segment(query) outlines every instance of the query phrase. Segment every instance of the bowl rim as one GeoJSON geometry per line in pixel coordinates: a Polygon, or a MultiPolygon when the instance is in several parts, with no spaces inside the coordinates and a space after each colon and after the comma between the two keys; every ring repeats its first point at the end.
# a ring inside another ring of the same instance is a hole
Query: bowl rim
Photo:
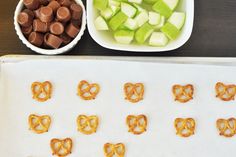
{"type": "Polygon", "coordinates": [[[85,30],[86,30],[87,18],[87,13],[84,5],[82,1],[83,0],[75,0],[75,2],[81,6],[83,11],[82,20],[82,22],[79,34],[68,44],[60,48],[56,49],[46,49],[40,48],[32,44],[26,39],[21,30],[20,26],[17,21],[17,18],[19,14],[22,10],[23,6],[23,0],[20,0],[17,5],[14,14],[14,24],[16,33],[24,45],[25,45],[33,51],[40,54],[49,55],[54,55],[61,54],[65,53],[73,48],[79,41],[83,35],[85,30]]]}
{"type": "MultiPolygon", "coordinates": [[[[190,4],[192,9],[190,9],[190,11],[187,17],[190,23],[189,27],[187,29],[187,34],[186,32],[185,37],[182,41],[175,45],[171,47],[156,47],[157,49],[154,47],[146,45],[141,45],[140,48],[143,46],[150,47],[152,47],[152,49],[139,49],[139,46],[136,47],[132,49],[133,48],[124,47],[112,46],[106,42],[100,39],[99,38],[99,37],[95,35],[94,31],[98,31],[96,30],[94,30],[92,26],[93,24],[94,23],[90,20],[93,19],[92,10],[95,8],[91,8],[92,4],[92,2],[87,2],[87,23],[88,31],[93,40],[101,46],[108,49],[113,50],[121,51],[136,52],[153,52],[151,53],[159,52],[163,52],[175,50],[181,47],[185,44],[187,43],[187,42],[190,38],[192,34],[194,25],[194,15],[195,11],[194,6],[194,0],[191,0],[191,1],[190,4]]],[[[190,0],[184,0],[186,1],[190,1],[190,0]]]]}

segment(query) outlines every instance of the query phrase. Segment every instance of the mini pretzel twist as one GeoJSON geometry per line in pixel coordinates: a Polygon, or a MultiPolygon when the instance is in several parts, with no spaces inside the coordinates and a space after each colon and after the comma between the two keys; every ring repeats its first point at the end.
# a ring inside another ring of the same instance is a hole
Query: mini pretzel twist
{"type": "Polygon", "coordinates": [[[58,139],[54,138],[56,139],[52,139],[50,143],[50,146],[52,151],[52,155],[55,155],[59,157],[64,157],[72,153],[72,145],[73,147],[72,139],[68,138],[64,139],[60,140],[62,139],[58,139]]]}
{"type": "Polygon", "coordinates": [[[77,119],[78,131],[79,131],[84,134],[89,135],[95,133],[96,133],[98,125],[99,125],[99,120],[97,116],[93,116],[79,115],[77,119]]]}
{"type": "Polygon", "coordinates": [[[230,118],[228,119],[218,119],[216,123],[216,125],[220,133],[219,134],[219,135],[227,137],[231,137],[235,135],[236,133],[236,119],[234,118],[230,118]]]}
{"type": "Polygon", "coordinates": [[[48,132],[51,122],[51,120],[50,116],[46,115],[40,116],[33,114],[31,114],[28,119],[28,123],[30,127],[30,130],[34,131],[35,133],[40,134],[47,132],[48,132]]]}
{"type": "Polygon", "coordinates": [[[126,121],[127,126],[128,124],[129,129],[128,131],[136,135],[139,135],[145,132],[147,127],[147,117],[144,115],[140,115],[136,116],[132,115],[128,115],[130,116],[127,116],[126,121]]]}
{"type": "Polygon", "coordinates": [[[33,95],[33,99],[34,99],[40,102],[44,102],[51,98],[52,90],[52,84],[48,81],[44,81],[46,82],[36,82],[32,83],[31,88],[32,93],[33,95]]]}
{"type": "Polygon", "coordinates": [[[99,85],[95,83],[91,84],[88,83],[88,82],[84,80],[80,82],[78,86],[78,94],[82,99],[86,100],[90,100],[95,99],[100,90],[100,86],[99,85]]]}
{"type": "Polygon", "coordinates": [[[136,103],[140,101],[141,100],[143,100],[144,90],[144,85],[141,83],[131,84],[133,83],[126,83],[124,86],[125,99],[126,99],[131,102],[134,103],[136,103]]]}
{"type": "Polygon", "coordinates": [[[192,118],[188,118],[184,119],[182,118],[178,118],[176,119],[175,120],[175,127],[177,132],[175,133],[178,135],[182,137],[188,137],[194,134],[195,128],[195,120],[192,118]]]}
{"type": "Polygon", "coordinates": [[[104,151],[105,157],[124,157],[125,155],[125,145],[122,143],[115,144],[107,143],[104,145],[104,151]]]}
{"type": "Polygon", "coordinates": [[[215,85],[216,97],[217,97],[224,101],[227,101],[234,100],[236,93],[236,85],[232,84],[228,85],[226,85],[220,82],[219,82],[215,85]]]}
{"type": "Polygon", "coordinates": [[[189,84],[188,84],[184,86],[179,85],[175,85],[172,87],[172,91],[175,97],[175,101],[178,101],[182,103],[185,103],[192,99],[193,99],[194,88],[193,85],[189,84]]]}

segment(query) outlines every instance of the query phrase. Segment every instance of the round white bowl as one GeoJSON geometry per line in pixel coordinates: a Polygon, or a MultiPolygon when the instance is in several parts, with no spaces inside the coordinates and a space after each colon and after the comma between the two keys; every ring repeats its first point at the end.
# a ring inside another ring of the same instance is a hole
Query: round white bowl
{"type": "Polygon", "coordinates": [[[62,54],[70,50],[76,45],[83,35],[86,28],[86,11],[83,2],[80,0],[75,0],[75,2],[81,6],[83,10],[82,21],[81,28],[79,33],[70,43],[65,46],[62,47],[58,49],[46,49],[40,48],[36,46],[35,46],[28,41],[23,34],[21,30],[20,26],[17,21],[17,17],[22,10],[24,5],[23,2],[23,0],[20,0],[16,8],[14,16],[14,23],[16,32],[21,41],[29,48],[34,51],[40,54],[49,55],[53,55],[62,54]]]}
{"type": "Polygon", "coordinates": [[[178,48],[182,46],[187,42],[190,37],[192,33],[194,21],[194,0],[181,0],[179,6],[178,4],[177,10],[186,12],[186,19],[184,27],[182,29],[180,34],[178,38],[174,40],[169,42],[165,47],[153,47],[146,44],[147,45],[130,44],[128,45],[124,44],[120,44],[116,42],[110,32],[102,31],[97,31],[94,24],[94,21],[98,15],[98,11],[94,8],[93,4],[93,0],[88,0],[87,3],[87,16],[88,30],[92,38],[100,45],[106,48],[110,49],[123,51],[138,52],[161,52],[173,50],[178,48]]]}

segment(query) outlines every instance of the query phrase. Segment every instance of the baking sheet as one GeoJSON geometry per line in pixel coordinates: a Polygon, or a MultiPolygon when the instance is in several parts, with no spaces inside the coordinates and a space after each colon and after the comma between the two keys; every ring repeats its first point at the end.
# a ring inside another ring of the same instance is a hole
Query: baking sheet
{"type": "Polygon", "coordinates": [[[231,156],[235,148],[236,141],[236,137],[230,138],[226,138],[219,136],[216,128],[215,123],[218,118],[223,118],[236,117],[235,107],[235,101],[227,102],[223,102],[215,98],[214,87],[216,82],[221,81],[227,83],[235,83],[236,77],[236,67],[232,64],[224,64],[223,60],[218,64],[214,62],[210,64],[194,64],[190,64],[192,59],[189,59],[190,63],[186,64],[168,61],[167,63],[163,62],[158,63],[145,61],[127,61],[99,59],[41,58],[28,59],[26,58],[9,57],[1,59],[0,78],[0,112],[1,116],[0,121],[0,148],[1,156],[16,157],[14,156],[27,157],[46,157],[51,156],[51,151],[49,145],[51,138],[62,138],[69,137],[73,139],[74,144],[71,157],[103,157],[103,145],[107,142],[117,143],[122,142],[126,145],[126,157],[187,157],[212,156],[216,157],[231,156]],[[52,122],[49,132],[41,135],[35,134],[28,130],[27,118],[31,113],[42,114],[47,114],[51,116],[52,122]],[[77,132],[76,127],[76,119],[79,114],[98,115],[100,119],[100,125],[96,134],[88,136],[77,132]],[[35,102],[32,98],[30,88],[32,82],[50,80],[54,87],[52,99],[44,103],[35,102]],[[127,114],[146,114],[149,120],[147,132],[138,136],[128,133],[125,121],[127,114]],[[127,82],[142,82],[145,86],[145,91],[144,100],[136,104],[132,104],[124,100],[123,91],[123,84],[127,82]],[[80,80],[86,80],[99,83],[101,87],[101,91],[94,101],[85,101],[80,99],[76,94],[77,85],[80,80]],[[175,129],[173,125],[174,119],[180,117],[191,117],[195,119],[197,124],[195,135],[188,138],[182,138],[175,135],[175,129]],[[182,104],[173,101],[171,90],[172,84],[186,84],[189,83],[193,84],[195,88],[194,99],[188,103],[182,104]]]}

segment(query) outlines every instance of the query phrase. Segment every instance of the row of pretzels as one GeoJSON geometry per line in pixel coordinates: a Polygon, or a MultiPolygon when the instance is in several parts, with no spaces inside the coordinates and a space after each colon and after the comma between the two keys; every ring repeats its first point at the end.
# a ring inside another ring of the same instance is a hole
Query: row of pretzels
{"type": "MultiPolygon", "coordinates": [[[[128,132],[135,134],[133,135],[138,135],[142,134],[147,131],[147,129],[148,119],[146,115],[140,114],[142,115],[128,115],[126,119],[126,123],[128,127],[128,132]]],[[[97,129],[99,124],[99,120],[98,116],[94,115],[90,116],[84,115],[79,115],[77,119],[77,123],[78,131],[84,134],[89,135],[90,135],[97,132],[97,129]]],[[[38,134],[42,134],[43,133],[48,132],[49,129],[51,124],[51,117],[47,115],[39,116],[40,115],[31,114],[28,119],[28,123],[31,130],[36,133],[38,134]]],[[[176,118],[174,122],[174,125],[176,130],[176,134],[182,137],[188,137],[194,134],[195,128],[195,120],[192,118],[176,118]]],[[[231,137],[235,135],[236,133],[236,119],[234,118],[231,118],[227,119],[218,119],[216,123],[216,125],[220,133],[220,135],[227,137],[231,137]]]]}
{"type": "MultiPolygon", "coordinates": [[[[52,90],[52,84],[48,81],[44,81],[46,82],[36,82],[32,83],[31,89],[33,96],[34,99],[40,102],[42,102],[46,101],[51,98],[52,90]]],[[[136,103],[142,100],[143,100],[144,91],[144,87],[143,83],[127,83],[124,85],[124,89],[125,99],[133,103],[136,103]]],[[[175,101],[179,101],[181,103],[185,103],[193,99],[194,90],[194,86],[192,84],[188,84],[186,85],[175,85],[172,87],[172,91],[175,98],[175,101]]],[[[91,100],[95,99],[100,90],[100,88],[99,84],[95,83],[91,84],[84,80],[81,80],[78,86],[78,94],[82,99],[87,100],[91,100]]],[[[215,86],[216,96],[217,97],[224,101],[229,101],[234,100],[236,93],[236,85],[232,84],[227,85],[221,82],[217,82],[215,86]]]]}

